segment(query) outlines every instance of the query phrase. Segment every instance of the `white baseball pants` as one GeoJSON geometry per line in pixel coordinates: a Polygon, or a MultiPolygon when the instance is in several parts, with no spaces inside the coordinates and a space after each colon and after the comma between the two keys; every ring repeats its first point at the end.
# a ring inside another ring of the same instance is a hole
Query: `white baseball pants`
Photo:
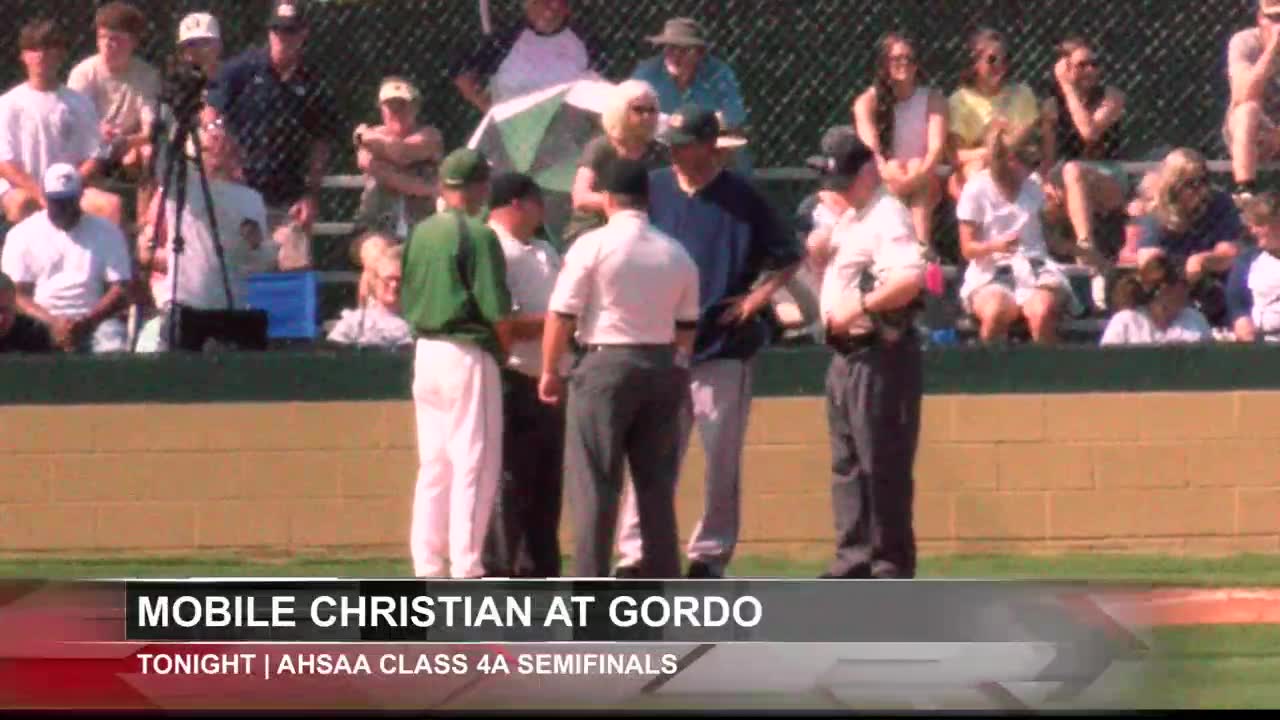
{"type": "Polygon", "coordinates": [[[419,339],[416,344],[413,386],[420,465],[416,483],[410,542],[415,574],[419,577],[446,577],[446,559],[450,575],[455,578],[483,577],[482,552],[502,467],[502,389],[498,366],[492,355],[473,345],[459,342],[419,339]]]}

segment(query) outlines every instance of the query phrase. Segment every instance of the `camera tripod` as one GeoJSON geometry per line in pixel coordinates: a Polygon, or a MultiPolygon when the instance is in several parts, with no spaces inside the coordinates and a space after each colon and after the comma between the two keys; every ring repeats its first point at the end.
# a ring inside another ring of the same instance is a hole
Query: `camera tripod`
{"type": "MultiPolygon", "coordinates": [[[[227,310],[234,310],[234,304],[224,250],[219,233],[215,207],[205,166],[195,111],[176,114],[175,130],[166,150],[157,214],[153,221],[156,229],[149,242],[150,255],[143,277],[150,279],[159,245],[161,231],[170,236],[169,251],[169,279],[171,286],[165,326],[168,348],[172,350],[179,346],[179,313],[178,290],[180,260],[186,249],[182,229],[188,203],[188,188],[193,165],[200,184],[213,246],[219,264],[227,310]],[[176,203],[170,224],[168,209],[171,192],[176,203]],[[186,151],[188,144],[193,148],[193,156],[189,158],[186,151]]],[[[153,136],[158,140],[163,136],[163,125],[158,112],[153,136]]],[[[158,153],[153,155],[152,177],[158,153]]],[[[152,147],[159,148],[161,143],[155,142],[152,147]]]]}

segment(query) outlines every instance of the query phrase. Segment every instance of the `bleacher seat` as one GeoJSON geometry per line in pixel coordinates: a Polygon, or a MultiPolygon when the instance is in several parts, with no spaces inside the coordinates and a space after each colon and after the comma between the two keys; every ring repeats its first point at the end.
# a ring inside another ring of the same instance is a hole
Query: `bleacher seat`
{"type": "Polygon", "coordinates": [[[250,277],[248,284],[248,304],[250,308],[265,310],[268,316],[268,337],[272,340],[303,340],[314,341],[319,335],[318,303],[317,298],[318,273],[311,271],[260,274],[250,277]]]}

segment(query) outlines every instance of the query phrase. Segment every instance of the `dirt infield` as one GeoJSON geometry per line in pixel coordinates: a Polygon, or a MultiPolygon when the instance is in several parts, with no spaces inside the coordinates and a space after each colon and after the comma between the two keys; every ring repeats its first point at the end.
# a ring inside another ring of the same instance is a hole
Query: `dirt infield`
{"type": "Polygon", "coordinates": [[[1137,624],[1152,627],[1163,627],[1209,625],[1261,625],[1280,624],[1280,590],[1276,589],[1168,589],[1108,597],[1104,605],[1111,614],[1137,624]]]}

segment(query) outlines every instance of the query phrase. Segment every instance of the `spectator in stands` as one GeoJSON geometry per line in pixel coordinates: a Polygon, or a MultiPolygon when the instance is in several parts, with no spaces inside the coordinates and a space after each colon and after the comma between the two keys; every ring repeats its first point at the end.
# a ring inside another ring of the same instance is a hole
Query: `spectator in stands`
{"type": "Polygon", "coordinates": [[[396,246],[401,244],[399,239],[384,232],[374,230],[362,234],[352,243],[351,252],[353,261],[356,266],[363,270],[357,286],[357,304],[361,305],[375,293],[376,276],[374,271],[378,258],[396,246]]]}
{"type": "Polygon", "coordinates": [[[1123,236],[1122,230],[1125,204],[1130,188],[1127,172],[1119,165],[1119,123],[1124,114],[1126,98],[1123,92],[1102,82],[1096,50],[1086,40],[1072,36],[1058,45],[1058,59],[1054,66],[1051,97],[1046,103],[1048,114],[1056,126],[1055,153],[1059,161],[1046,179],[1045,190],[1050,207],[1057,209],[1049,231],[1058,230],[1064,215],[1072,232],[1071,240],[1083,251],[1081,258],[1088,264],[1099,267],[1116,258],[1123,236]],[[1113,226],[1118,231],[1104,237],[1098,232],[1103,225],[1113,226]]]}
{"type": "Polygon", "coordinates": [[[967,179],[986,166],[989,160],[987,138],[990,131],[997,130],[1005,133],[1004,143],[1012,152],[1023,153],[1025,145],[1037,143],[1040,152],[1036,163],[1046,170],[1052,163],[1055,155],[1053,126],[1049,117],[1042,113],[1031,87],[1011,79],[1009,54],[1004,36],[995,30],[981,29],[973,34],[967,43],[972,65],[962,73],[960,88],[951,95],[949,102],[949,140],[955,160],[955,168],[950,185],[951,195],[958,198],[967,179]]]}
{"type": "Polygon", "coordinates": [[[1280,67],[1276,57],[1280,52],[1280,0],[1259,0],[1255,27],[1240,31],[1231,38],[1228,48],[1228,76],[1231,100],[1223,127],[1224,138],[1231,155],[1237,202],[1244,203],[1256,192],[1255,183],[1258,163],[1275,159],[1280,153],[1280,87],[1276,72],[1280,67]]]}
{"type": "Polygon", "coordinates": [[[0,354],[9,353],[47,353],[53,350],[52,340],[47,327],[35,320],[31,316],[19,312],[16,287],[8,275],[0,272],[0,354]]]}
{"type": "MultiPolygon", "coordinates": [[[[718,113],[722,127],[729,132],[747,136],[748,115],[736,74],[726,62],[710,54],[710,43],[702,26],[691,18],[674,18],[666,21],[661,34],[648,38],[649,42],[661,48],[661,54],[639,62],[631,77],[647,82],[656,91],[660,112],[671,114],[684,104],[696,104],[718,113]]],[[[752,162],[745,152],[735,154],[734,170],[749,175],[752,162]]]]}
{"type": "Polygon", "coordinates": [[[361,300],[358,309],[344,310],[327,337],[328,341],[336,344],[389,349],[408,347],[413,341],[412,331],[408,324],[400,315],[399,293],[401,278],[401,261],[402,247],[398,244],[387,244],[365,267],[365,274],[371,278],[368,295],[361,300]]]}
{"type": "Polygon", "coordinates": [[[460,94],[480,112],[485,113],[495,104],[567,82],[592,77],[601,60],[598,53],[571,27],[570,0],[524,0],[524,21],[499,34],[482,38],[473,52],[454,67],[450,73],[460,94]]]}
{"type": "MultiPolygon", "coordinates": [[[[206,106],[201,112],[200,143],[215,214],[217,237],[226,267],[226,285],[206,202],[195,163],[188,163],[186,196],[181,228],[185,246],[177,264],[177,304],[199,310],[243,309],[248,295],[248,280],[251,275],[275,269],[279,248],[266,232],[266,208],[261,194],[239,180],[238,152],[234,138],[227,133],[215,109],[206,106]]],[[[159,211],[162,192],[155,195],[147,214],[156,220],[140,232],[138,240],[138,264],[151,270],[150,285],[155,308],[159,311],[140,332],[138,350],[143,352],[167,350],[169,306],[174,300],[174,265],[170,251],[177,208],[176,188],[169,189],[163,214],[159,211]]]]}
{"type": "Polygon", "coordinates": [[[139,217],[149,205],[153,184],[147,176],[152,151],[151,131],[161,87],[161,76],[155,68],[135,55],[147,25],[145,15],[130,3],[117,0],[100,6],[95,16],[97,53],[83,60],[72,69],[66,82],[69,88],[88,97],[96,109],[102,140],[113,147],[113,155],[120,155],[120,161],[110,174],[130,183],[138,183],[137,205],[139,217]]]}
{"type": "Polygon", "coordinates": [[[267,205],[268,234],[280,245],[279,267],[283,270],[303,269],[311,264],[310,234],[317,215],[320,190],[341,121],[334,97],[314,67],[305,62],[302,49],[310,32],[303,0],[274,0],[268,23],[268,47],[250,49],[222,66],[216,88],[209,95],[209,102],[223,115],[243,152],[246,184],[261,193],[267,205]]]}
{"type": "Polygon", "coordinates": [[[948,102],[940,92],[923,84],[915,45],[902,35],[891,33],[879,41],[874,84],[856,98],[852,112],[859,139],[876,153],[881,176],[888,190],[903,201],[911,210],[917,237],[932,252],[933,212],[941,198],[941,183],[936,170],[946,150],[948,102]]]}
{"type": "Polygon", "coordinates": [[[0,269],[16,283],[19,309],[47,327],[57,348],[69,352],[111,352],[127,350],[125,323],[116,316],[126,303],[125,287],[132,276],[132,263],[124,236],[117,226],[102,218],[84,213],[81,206],[84,184],[79,172],[66,162],[52,165],[44,175],[41,189],[47,208],[28,217],[9,230],[0,259],[0,269]]]}
{"type": "Polygon", "coordinates": [[[1245,231],[1237,208],[1229,195],[1211,187],[1206,164],[1203,157],[1193,149],[1182,148],[1171,151],[1162,164],[1154,192],[1154,208],[1139,221],[1138,262],[1143,265],[1154,256],[1165,254],[1185,269],[1184,273],[1193,290],[1193,298],[1216,328],[1227,321],[1221,283],[1238,254],[1237,243],[1243,239],[1245,231]]]}
{"type": "Polygon", "coordinates": [[[983,155],[989,159],[988,167],[971,176],[957,203],[960,249],[968,264],[960,291],[961,304],[980,321],[980,340],[987,342],[1003,339],[1016,321],[1025,318],[1032,340],[1041,344],[1055,341],[1059,317],[1073,297],[1067,278],[1059,266],[1050,258],[1040,219],[1045,196],[1031,175],[1031,157],[1017,158],[1005,143],[1003,132],[992,128],[983,155]]]}
{"type": "Polygon", "coordinates": [[[605,168],[617,158],[637,160],[654,170],[669,164],[669,154],[664,146],[655,139],[659,117],[658,98],[652,87],[643,81],[631,79],[620,84],[609,98],[601,114],[602,134],[588,143],[579,162],[572,191],[573,213],[563,235],[566,246],[585,232],[601,227],[605,224],[603,209],[604,197],[597,186],[605,168]]]}
{"type": "Polygon", "coordinates": [[[1100,340],[1100,345],[1160,345],[1182,343],[1212,342],[1214,338],[1208,322],[1200,312],[1189,305],[1189,288],[1178,266],[1165,256],[1156,256],[1141,267],[1135,275],[1127,275],[1119,280],[1115,292],[1119,299],[1117,303],[1118,310],[1110,319],[1100,340]]]}
{"type": "Polygon", "coordinates": [[[358,166],[365,176],[365,187],[357,214],[357,230],[374,229],[392,233],[403,242],[415,225],[430,216],[435,211],[435,200],[438,193],[436,172],[444,153],[443,139],[438,129],[419,121],[418,114],[421,107],[420,91],[405,78],[391,76],[382,81],[377,99],[383,124],[377,126],[359,125],[353,133],[358,166]]]}
{"type": "Polygon", "coordinates": [[[220,24],[214,16],[208,13],[198,12],[186,15],[179,25],[177,44],[178,53],[180,58],[197,66],[203,73],[209,83],[215,82],[219,76],[222,58],[223,46],[220,31],[220,24]]]}
{"type": "Polygon", "coordinates": [[[1258,245],[1242,252],[1233,265],[1227,284],[1226,296],[1232,328],[1236,340],[1244,342],[1280,342],[1280,196],[1271,191],[1254,196],[1245,204],[1244,218],[1258,245]]]}
{"type": "MultiPolygon", "coordinates": [[[[541,403],[537,392],[543,366],[542,348],[544,321],[563,260],[551,244],[535,235],[543,224],[544,208],[542,190],[528,175],[508,173],[494,179],[491,190],[489,226],[499,238],[506,263],[506,278],[513,302],[511,325],[512,345],[503,373],[505,390],[503,451],[505,472],[490,531],[495,552],[486,574],[519,577],[557,577],[560,573],[560,549],[558,537],[563,489],[562,469],[565,437],[565,405],[541,403]]],[[[570,358],[566,355],[557,371],[559,376],[569,376],[570,358]]]]}
{"type": "MultiPolygon", "coordinates": [[[[66,162],[77,168],[82,178],[94,179],[118,156],[103,144],[97,113],[88,98],[61,84],[58,75],[69,45],[66,36],[51,20],[36,20],[23,25],[18,40],[27,79],[0,97],[0,200],[7,220],[14,224],[47,206],[40,190],[40,180],[50,166],[66,162]]],[[[104,217],[118,226],[121,220],[121,201],[117,195],[86,187],[81,198],[84,211],[104,217]]]]}

